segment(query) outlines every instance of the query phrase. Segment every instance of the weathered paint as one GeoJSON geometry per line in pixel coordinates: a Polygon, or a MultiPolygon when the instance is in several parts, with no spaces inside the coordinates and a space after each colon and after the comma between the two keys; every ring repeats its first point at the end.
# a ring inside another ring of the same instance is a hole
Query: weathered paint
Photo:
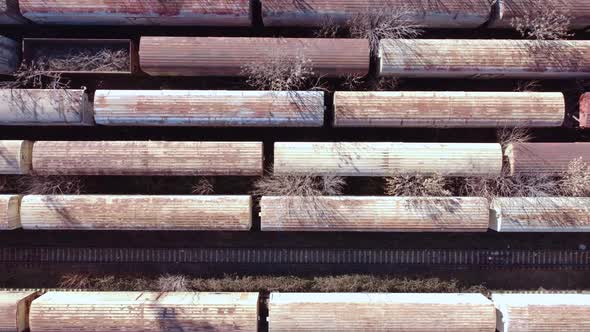
{"type": "Polygon", "coordinates": [[[45,141],[35,142],[33,150],[33,170],[36,175],[136,175],[185,176],[261,176],[263,171],[263,151],[261,142],[176,142],[154,141],[45,141]]]}
{"type": "Polygon", "coordinates": [[[31,170],[32,160],[32,150],[33,142],[22,140],[0,140],[0,174],[15,174],[13,175],[29,174],[31,170]]]}
{"type": "Polygon", "coordinates": [[[258,324],[258,293],[218,293],[196,292],[47,292],[32,303],[30,314],[30,323],[31,331],[62,331],[75,332],[98,331],[143,331],[147,332],[182,331],[227,331],[256,332],[258,324]]]}
{"type": "Polygon", "coordinates": [[[545,19],[551,19],[556,15],[565,15],[570,21],[570,28],[575,29],[582,29],[590,27],[590,3],[586,0],[553,0],[549,1],[533,0],[497,0],[496,5],[498,9],[498,16],[489,26],[493,28],[509,28],[513,27],[513,20],[517,18],[523,18],[527,15],[534,18],[544,11],[551,13],[556,12],[545,19]]]}
{"type": "Polygon", "coordinates": [[[20,0],[20,10],[25,17],[36,23],[47,24],[100,25],[176,25],[199,26],[251,26],[250,4],[249,0],[225,0],[221,1],[213,0],[144,0],[140,1],[132,0],[113,1],[109,0],[20,0]]]}
{"type": "Polygon", "coordinates": [[[590,232],[590,198],[584,197],[508,197],[504,198],[493,198],[491,205],[492,216],[490,228],[500,232],[590,232]]]}
{"type": "Polygon", "coordinates": [[[518,92],[429,92],[393,91],[391,92],[336,92],[334,96],[334,104],[335,110],[334,123],[335,127],[435,127],[439,128],[454,127],[556,127],[562,125],[565,115],[565,102],[563,93],[518,92]]]}
{"type": "Polygon", "coordinates": [[[579,123],[581,128],[589,128],[590,126],[590,93],[583,93],[579,102],[580,107],[579,116],[579,123]]]}
{"type": "Polygon", "coordinates": [[[96,122],[101,125],[118,126],[211,126],[215,127],[238,126],[267,127],[318,127],[323,125],[324,113],[324,93],[309,91],[286,91],[282,92],[260,91],[214,91],[170,90],[98,90],[95,94],[94,102],[96,122]]]}
{"type": "Polygon", "coordinates": [[[20,208],[21,196],[17,195],[0,195],[0,230],[13,230],[21,227],[20,218],[20,208]]]}
{"type": "Polygon", "coordinates": [[[375,177],[390,176],[396,174],[437,174],[445,176],[472,176],[495,177],[500,175],[502,166],[502,152],[499,144],[485,143],[399,143],[321,142],[276,142],[274,152],[274,174],[306,174],[352,176],[371,176],[375,177]]]}
{"type": "Polygon", "coordinates": [[[39,125],[43,126],[58,125],[76,126],[79,125],[92,125],[94,121],[92,109],[92,103],[88,100],[88,96],[84,89],[0,89],[0,125],[39,125]]]}
{"type": "Polygon", "coordinates": [[[29,22],[19,13],[19,7],[18,0],[0,0],[0,24],[23,24],[29,22]]]}
{"type": "Polygon", "coordinates": [[[326,231],[337,232],[341,231],[372,232],[486,232],[489,226],[489,205],[487,199],[474,197],[375,197],[353,196],[338,197],[322,196],[263,196],[260,203],[261,209],[261,230],[266,231],[326,231]]]}
{"type": "Polygon", "coordinates": [[[490,16],[492,7],[488,0],[439,0],[435,1],[419,0],[408,1],[404,0],[310,0],[303,1],[283,0],[262,0],[262,18],[265,26],[292,26],[319,27],[328,23],[337,24],[344,24],[348,20],[358,15],[385,11],[387,7],[400,8],[400,12],[406,14],[403,18],[412,24],[422,27],[435,28],[474,28],[484,24],[490,16]]]}
{"type": "Polygon", "coordinates": [[[14,73],[19,65],[20,61],[19,56],[19,44],[15,41],[9,38],[0,35],[0,75],[9,75],[14,73]]]}
{"type": "Polygon", "coordinates": [[[140,45],[140,64],[143,71],[151,75],[172,76],[244,76],[244,65],[263,63],[270,57],[290,59],[300,59],[311,66],[315,75],[334,76],[342,76],[348,74],[364,75],[368,73],[369,67],[369,48],[368,41],[364,39],[329,39],[307,38],[261,38],[239,37],[142,37],[140,45]]]}
{"type": "Polygon", "coordinates": [[[577,159],[581,158],[583,162],[590,163],[590,143],[584,142],[579,142],[575,143],[519,143],[509,144],[505,150],[505,154],[509,162],[511,175],[533,175],[537,174],[552,175],[563,175],[567,170],[571,162],[577,159]]]}
{"type": "Polygon", "coordinates": [[[0,291],[0,331],[13,332],[22,332],[29,331],[29,319],[28,315],[31,302],[40,295],[38,292],[32,291],[0,291]]]}
{"type": "Polygon", "coordinates": [[[28,195],[23,198],[21,210],[22,229],[40,230],[56,229],[63,230],[153,230],[228,231],[246,231],[250,229],[252,221],[251,214],[252,205],[250,196],[216,196],[212,195],[198,196],[189,195],[179,196],[145,195],[56,195],[50,196],[28,195]]]}
{"type": "Polygon", "coordinates": [[[580,40],[540,41],[527,40],[459,39],[387,39],[380,42],[379,76],[419,77],[470,78],[496,78],[553,79],[580,78],[590,78],[590,41],[580,40]]]}
{"type": "Polygon", "coordinates": [[[586,332],[590,331],[590,320],[587,318],[590,313],[590,294],[538,294],[516,293],[514,294],[492,294],[492,300],[497,312],[497,330],[500,332],[526,332],[541,331],[586,332]]]}
{"type": "Polygon", "coordinates": [[[494,332],[496,321],[494,306],[491,301],[480,294],[451,293],[447,294],[416,293],[271,293],[269,301],[269,332],[288,331],[437,331],[460,332],[494,332]]]}

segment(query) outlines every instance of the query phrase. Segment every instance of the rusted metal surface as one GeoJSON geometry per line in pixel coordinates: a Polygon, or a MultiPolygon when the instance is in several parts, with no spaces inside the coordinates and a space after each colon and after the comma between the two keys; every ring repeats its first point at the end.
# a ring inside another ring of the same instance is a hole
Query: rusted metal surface
{"type": "Polygon", "coordinates": [[[27,20],[20,14],[18,0],[0,0],[0,24],[20,24],[27,23],[27,20]]]}
{"type": "Polygon", "coordinates": [[[0,75],[9,75],[15,72],[20,63],[19,54],[19,50],[20,46],[17,42],[9,38],[0,35],[0,75]]]}
{"type": "Polygon", "coordinates": [[[490,228],[500,232],[590,232],[590,198],[580,197],[511,197],[509,198],[493,198],[491,205],[492,216],[490,228]]]}
{"type": "Polygon", "coordinates": [[[518,175],[522,174],[529,175],[539,174],[552,175],[563,175],[567,170],[571,162],[577,159],[580,159],[585,162],[590,162],[590,143],[580,142],[575,143],[516,143],[508,145],[504,153],[508,159],[510,166],[510,171],[512,175],[518,175]]]}
{"type": "Polygon", "coordinates": [[[570,21],[570,28],[575,29],[582,29],[590,27],[590,3],[586,0],[553,0],[549,1],[529,0],[499,0],[495,3],[498,9],[498,16],[489,27],[498,28],[512,28],[514,19],[529,17],[533,19],[537,18],[541,12],[553,13],[544,19],[548,21],[559,15],[565,15],[570,21]]]}
{"type": "Polygon", "coordinates": [[[84,89],[0,89],[0,125],[39,125],[43,126],[56,125],[66,125],[70,126],[83,125],[92,125],[94,121],[92,109],[92,103],[88,100],[88,96],[84,89]]]}
{"type": "Polygon", "coordinates": [[[23,38],[23,62],[28,63],[36,61],[40,57],[50,60],[53,55],[63,58],[68,55],[74,57],[80,54],[95,54],[104,50],[117,51],[121,50],[126,52],[128,67],[123,70],[114,70],[108,67],[109,63],[104,63],[103,67],[107,66],[106,69],[86,70],[81,70],[73,68],[68,70],[57,70],[47,69],[48,72],[57,72],[71,74],[81,74],[90,75],[94,74],[105,75],[113,74],[117,75],[124,74],[131,74],[138,71],[138,57],[137,50],[132,40],[128,39],[84,39],[62,38],[23,38]]]}
{"type": "Polygon", "coordinates": [[[73,332],[96,331],[167,331],[233,331],[256,332],[258,323],[258,293],[222,293],[194,292],[47,292],[32,303],[30,314],[30,323],[31,331],[69,331],[73,332]]]}
{"type": "Polygon", "coordinates": [[[11,230],[16,229],[21,227],[19,210],[20,206],[21,196],[17,195],[0,195],[0,230],[11,230]]]}
{"type": "Polygon", "coordinates": [[[290,91],[280,92],[258,91],[213,91],[171,90],[98,90],[95,94],[94,102],[96,122],[101,125],[120,126],[209,126],[217,127],[234,126],[269,127],[319,127],[323,125],[324,115],[324,93],[311,91],[290,91]]]}
{"type": "Polygon", "coordinates": [[[29,308],[32,301],[40,295],[39,292],[33,291],[0,291],[0,331],[13,332],[22,332],[29,331],[29,308]]]}
{"type": "Polygon", "coordinates": [[[474,197],[367,197],[359,196],[333,197],[325,196],[311,197],[289,196],[263,196],[260,203],[261,209],[261,230],[266,231],[312,231],[395,232],[486,232],[489,226],[489,205],[487,199],[474,197]]]}
{"type": "Polygon", "coordinates": [[[263,154],[261,142],[176,142],[154,141],[44,141],[34,143],[33,162],[34,174],[47,175],[137,175],[184,176],[261,176],[263,171],[263,154]]]}
{"type": "Polygon", "coordinates": [[[376,177],[389,176],[393,174],[438,174],[448,176],[471,176],[494,177],[500,175],[502,164],[502,152],[499,144],[477,143],[370,143],[338,142],[334,143],[322,142],[276,142],[274,152],[274,174],[306,174],[352,176],[371,176],[376,177]]]}
{"type": "Polygon", "coordinates": [[[584,93],[581,97],[579,104],[580,105],[579,118],[579,123],[581,128],[589,128],[590,126],[590,93],[584,93]]]}
{"type": "Polygon", "coordinates": [[[502,332],[556,331],[571,332],[575,332],[590,331],[590,320],[586,319],[590,312],[590,294],[529,294],[525,293],[507,294],[499,294],[493,293],[492,299],[497,312],[497,331],[502,332]]]}
{"type": "Polygon", "coordinates": [[[435,331],[474,332],[495,331],[496,317],[493,303],[481,294],[467,294],[455,293],[445,294],[427,293],[421,294],[383,293],[271,293],[269,303],[269,332],[286,331],[435,331]]]}
{"type": "Polygon", "coordinates": [[[336,92],[334,96],[334,104],[335,110],[334,123],[335,127],[435,127],[439,128],[452,127],[555,127],[562,125],[565,115],[565,101],[562,93],[508,92],[404,92],[336,92]]]}
{"type": "Polygon", "coordinates": [[[379,72],[380,76],[466,78],[511,78],[544,79],[590,78],[590,41],[577,40],[573,41],[496,40],[490,39],[473,40],[463,39],[388,39],[381,41],[379,55],[380,59],[379,72]]]}
{"type": "Polygon", "coordinates": [[[211,195],[199,196],[178,196],[88,195],[56,195],[52,196],[28,195],[23,198],[21,209],[21,217],[23,229],[98,230],[162,230],[221,231],[246,231],[250,229],[252,221],[251,214],[252,203],[250,196],[215,196],[211,195]]]}
{"type": "Polygon", "coordinates": [[[329,39],[307,38],[259,38],[237,37],[142,37],[140,45],[140,64],[143,71],[151,75],[172,76],[243,76],[244,65],[268,63],[269,59],[276,61],[283,58],[302,62],[309,63],[313,70],[315,75],[338,76],[349,74],[366,75],[369,69],[369,50],[368,41],[363,39],[329,39]]]}
{"type": "Polygon", "coordinates": [[[205,0],[144,0],[140,1],[130,0],[113,1],[105,0],[82,0],[78,1],[70,0],[20,0],[20,10],[25,17],[36,23],[47,24],[100,25],[184,25],[207,26],[251,26],[250,4],[249,0],[225,0],[221,1],[205,0]]]}
{"type": "Polygon", "coordinates": [[[0,174],[29,174],[31,170],[32,158],[32,148],[33,144],[31,141],[19,140],[0,140],[0,174]]]}
{"type": "Polygon", "coordinates": [[[400,13],[406,14],[403,17],[413,24],[423,27],[436,28],[473,28],[484,24],[488,19],[491,13],[491,6],[488,0],[440,0],[436,1],[416,0],[409,2],[405,0],[321,0],[262,0],[262,18],[265,26],[294,26],[317,27],[330,23],[335,24],[342,24],[354,16],[387,10],[388,7],[395,8],[400,8],[400,13]]]}

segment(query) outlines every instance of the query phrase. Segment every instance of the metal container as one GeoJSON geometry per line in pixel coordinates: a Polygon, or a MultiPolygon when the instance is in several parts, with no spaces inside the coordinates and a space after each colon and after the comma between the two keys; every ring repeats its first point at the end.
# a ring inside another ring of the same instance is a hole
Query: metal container
{"type": "Polygon", "coordinates": [[[21,196],[17,195],[0,195],[0,230],[11,230],[21,228],[20,217],[19,213],[21,196]]]}
{"type": "Polygon", "coordinates": [[[24,140],[0,140],[0,174],[12,174],[14,175],[29,174],[31,170],[32,156],[32,150],[33,142],[24,140]]]}
{"type": "Polygon", "coordinates": [[[176,25],[195,26],[251,26],[250,2],[246,0],[225,0],[221,1],[199,0],[138,0],[105,1],[83,0],[78,1],[64,0],[20,0],[20,10],[25,17],[36,23],[43,24],[99,25],[155,25],[172,26],[176,25]]]}
{"type": "Polygon", "coordinates": [[[19,44],[15,41],[9,38],[0,35],[0,75],[10,75],[14,73],[20,64],[20,55],[19,44]]]}
{"type": "Polygon", "coordinates": [[[72,332],[95,331],[137,331],[154,332],[177,331],[239,331],[256,332],[258,324],[258,293],[233,293],[183,292],[47,292],[32,303],[30,314],[30,331],[67,331],[72,332]]]}
{"type": "Polygon", "coordinates": [[[462,39],[404,39],[396,40],[389,39],[381,41],[379,55],[380,59],[379,68],[379,76],[450,78],[512,78],[535,79],[553,79],[586,78],[590,77],[590,41],[578,40],[543,41],[521,40],[500,40],[486,39],[474,40],[462,39]]]}
{"type": "Polygon", "coordinates": [[[34,143],[33,164],[34,174],[45,175],[96,175],[191,176],[261,176],[263,171],[263,151],[261,142],[175,142],[153,141],[44,141],[34,143]]]}
{"type": "Polygon", "coordinates": [[[523,18],[527,15],[534,19],[542,12],[552,13],[545,19],[549,20],[558,15],[565,15],[570,21],[570,29],[584,29],[590,27],[590,3],[586,0],[556,0],[550,1],[528,0],[496,0],[496,6],[498,9],[498,15],[496,19],[491,22],[490,27],[495,28],[509,28],[513,27],[513,20],[519,18],[523,18]]]}
{"type": "Polygon", "coordinates": [[[537,174],[552,175],[561,175],[568,170],[570,163],[575,160],[580,158],[585,162],[590,162],[590,143],[582,142],[576,143],[519,143],[509,144],[504,152],[509,162],[511,175],[533,175],[537,174]]]}
{"type": "Polygon", "coordinates": [[[77,126],[90,125],[94,124],[92,105],[84,89],[0,89],[0,125],[30,125],[49,126],[53,125],[66,126],[77,126]]]}
{"type": "Polygon", "coordinates": [[[324,93],[311,91],[285,91],[281,92],[261,91],[236,91],[148,90],[97,90],[95,94],[95,116],[97,124],[112,126],[195,126],[218,127],[319,127],[323,125],[324,115],[324,93]]]}
{"type": "Polygon", "coordinates": [[[452,293],[446,294],[420,293],[271,293],[269,301],[269,332],[288,331],[431,331],[474,332],[495,331],[496,321],[494,306],[490,300],[480,294],[470,294],[452,293]]]}
{"type": "Polygon", "coordinates": [[[87,54],[94,55],[103,50],[108,51],[115,51],[122,50],[128,58],[127,61],[128,65],[125,69],[115,70],[108,68],[101,70],[99,66],[96,70],[79,70],[75,69],[53,70],[49,69],[48,72],[57,72],[67,74],[102,75],[112,75],[131,74],[137,72],[138,68],[138,55],[133,41],[126,39],[73,39],[51,38],[25,38],[23,41],[23,62],[30,64],[35,61],[38,62],[39,57],[46,59],[51,59],[52,53],[65,60],[70,54],[74,57],[81,52],[87,54]]]}
{"type": "Polygon", "coordinates": [[[307,174],[349,176],[365,176],[380,177],[398,174],[437,174],[445,176],[472,176],[495,177],[500,175],[502,166],[502,153],[500,144],[484,143],[399,143],[321,142],[276,142],[274,152],[274,173],[284,175],[288,174],[303,175],[307,174]]]}
{"type": "Polygon", "coordinates": [[[29,309],[32,301],[40,295],[40,293],[35,291],[0,291],[0,331],[11,331],[22,332],[29,331],[29,309]]]}
{"type": "Polygon", "coordinates": [[[140,64],[143,71],[151,75],[159,76],[245,76],[244,66],[251,64],[265,64],[271,59],[287,59],[286,61],[301,61],[303,65],[309,64],[315,75],[324,76],[343,76],[349,74],[366,75],[369,69],[369,48],[368,41],[363,39],[329,39],[307,38],[261,38],[239,37],[142,37],[140,45],[140,64]]]}
{"type": "Polygon", "coordinates": [[[358,15],[383,12],[389,10],[386,8],[397,8],[392,12],[401,14],[409,23],[422,27],[435,28],[473,28],[483,25],[489,18],[492,8],[488,0],[443,0],[431,1],[421,0],[409,2],[405,0],[309,0],[304,1],[280,0],[262,0],[262,18],[265,26],[293,26],[318,27],[328,24],[345,24],[347,20],[358,15]]]}
{"type": "Polygon", "coordinates": [[[21,14],[19,10],[19,0],[0,0],[0,24],[24,24],[29,22],[21,14]]]}
{"type": "Polygon", "coordinates": [[[486,127],[495,128],[518,127],[557,127],[562,125],[565,117],[565,102],[563,93],[518,92],[415,92],[411,91],[393,92],[336,92],[334,96],[334,104],[335,110],[334,123],[335,127],[408,127],[463,128],[486,127]]]}
{"type": "Polygon", "coordinates": [[[184,196],[84,195],[56,195],[50,196],[28,195],[22,200],[21,215],[23,229],[40,230],[136,230],[140,231],[155,230],[163,231],[168,230],[201,231],[247,231],[251,228],[252,220],[251,216],[252,204],[250,196],[215,196],[211,195],[199,196],[188,195],[184,196]]]}
{"type": "Polygon", "coordinates": [[[261,230],[266,231],[312,231],[339,232],[343,231],[356,232],[487,232],[489,225],[489,204],[486,198],[468,197],[376,197],[350,196],[339,197],[331,196],[305,197],[299,196],[264,196],[261,200],[261,230]]]}

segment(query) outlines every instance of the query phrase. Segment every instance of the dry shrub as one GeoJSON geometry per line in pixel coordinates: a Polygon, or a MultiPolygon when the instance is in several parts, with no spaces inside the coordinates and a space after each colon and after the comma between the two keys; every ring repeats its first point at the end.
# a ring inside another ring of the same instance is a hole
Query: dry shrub
{"type": "Polygon", "coordinates": [[[106,48],[97,50],[91,50],[76,48],[61,49],[57,50],[52,48],[41,48],[35,53],[39,54],[33,60],[36,65],[45,71],[89,71],[93,72],[114,71],[125,71],[129,70],[129,54],[127,50],[123,49],[110,49],[106,48]]]}
{"type": "Polygon", "coordinates": [[[167,275],[160,276],[157,280],[157,286],[160,291],[165,292],[179,292],[188,290],[188,280],[184,276],[180,275],[175,275],[165,274],[167,275]]]}
{"type": "Polygon", "coordinates": [[[446,178],[438,174],[431,175],[405,174],[398,174],[385,178],[385,191],[387,195],[394,196],[451,196],[452,194],[448,187],[448,183],[446,178]]]}
{"type": "Polygon", "coordinates": [[[245,64],[242,68],[242,74],[247,77],[247,84],[254,88],[259,90],[276,91],[291,91],[303,89],[310,81],[314,76],[314,74],[311,61],[307,59],[301,54],[294,56],[273,50],[270,55],[260,60],[245,64]]]}
{"type": "Polygon", "coordinates": [[[568,196],[586,197],[590,196],[590,164],[584,162],[582,156],[570,162],[567,170],[563,175],[560,185],[562,194],[568,196]]]}
{"type": "Polygon", "coordinates": [[[516,82],[515,92],[531,92],[538,91],[541,85],[539,81],[533,80],[520,80],[516,82]]]}
{"type": "Polygon", "coordinates": [[[344,178],[336,176],[316,176],[312,174],[306,175],[279,175],[269,174],[255,181],[253,194],[263,196],[330,196],[341,195],[344,187],[346,183],[344,178]]]}
{"type": "Polygon", "coordinates": [[[34,62],[28,65],[23,63],[13,75],[13,81],[4,81],[0,82],[0,88],[7,89],[34,88],[35,89],[67,89],[69,86],[69,81],[62,78],[61,73],[49,72],[37,63],[34,62]]]}
{"type": "Polygon", "coordinates": [[[58,287],[68,289],[85,289],[92,288],[93,284],[91,276],[89,274],[71,273],[67,273],[69,274],[62,275],[59,282],[58,287]]]}
{"type": "Polygon", "coordinates": [[[380,39],[406,39],[417,38],[422,32],[419,26],[415,24],[411,21],[412,12],[411,8],[397,5],[398,4],[384,4],[381,8],[370,9],[366,12],[355,14],[346,22],[346,26],[350,33],[350,37],[357,38],[368,39],[370,48],[372,54],[376,54],[378,51],[380,39]]]}
{"type": "Polygon", "coordinates": [[[201,178],[197,180],[195,184],[193,184],[191,192],[194,194],[201,195],[209,195],[214,194],[215,191],[213,183],[214,183],[214,180],[209,178],[201,178]]]}
{"type": "Polygon", "coordinates": [[[349,74],[341,77],[342,81],[341,85],[344,89],[352,91],[389,91],[396,90],[399,86],[401,81],[395,77],[371,77],[349,74]]]}
{"type": "Polygon", "coordinates": [[[83,182],[82,178],[75,176],[27,176],[19,178],[18,183],[21,192],[26,195],[80,195],[83,191],[83,182]]]}
{"type": "Polygon", "coordinates": [[[141,276],[130,276],[126,277],[107,275],[95,276],[71,274],[63,277],[59,287],[71,289],[82,289],[106,291],[199,291],[222,292],[373,292],[400,292],[451,293],[460,292],[489,294],[489,291],[482,285],[463,285],[454,279],[444,280],[437,278],[400,278],[388,276],[358,275],[348,275],[307,278],[292,276],[242,276],[228,275],[218,278],[191,278],[180,275],[168,275],[154,279],[141,276]],[[165,287],[159,284],[163,277],[165,287]]]}
{"type": "Polygon", "coordinates": [[[570,25],[571,19],[568,10],[568,4],[562,0],[540,0],[536,1],[530,1],[515,8],[520,13],[519,17],[516,17],[510,22],[512,27],[516,29],[524,38],[536,40],[557,40],[564,39],[572,35],[568,30],[570,25]]]}
{"type": "Polygon", "coordinates": [[[498,130],[496,134],[497,135],[497,139],[501,146],[503,151],[504,151],[509,144],[522,143],[528,142],[533,138],[528,128],[516,127],[514,128],[503,128],[498,130]]]}
{"type": "Polygon", "coordinates": [[[548,197],[558,195],[560,191],[560,182],[558,178],[545,175],[537,175],[533,176],[523,175],[518,175],[510,176],[508,170],[503,170],[501,175],[493,178],[470,177],[464,178],[464,183],[460,191],[462,195],[469,196],[484,197],[490,199],[497,197],[548,197]]]}

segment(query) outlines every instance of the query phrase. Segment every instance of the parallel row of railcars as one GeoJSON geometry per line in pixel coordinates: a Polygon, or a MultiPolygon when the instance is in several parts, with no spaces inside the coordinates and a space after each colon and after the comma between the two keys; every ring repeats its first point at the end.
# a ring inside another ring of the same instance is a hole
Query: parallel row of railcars
{"type": "Polygon", "coordinates": [[[269,331],[381,331],[385,330],[487,332],[580,331],[590,331],[590,325],[583,318],[590,310],[590,294],[493,294],[491,300],[480,294],[456,293],[445,294],[437,293],[272,293],[266,301],[257,293],[157,292],[76,292],[50,291],[45,293],[37,292],[0,292],[0,328],[4,331],[122,331],[257,331],[264,319],[269,331]],[[269,311],[261,310],[262,305],[269,311]]]}
{"type": "MultiPolygon", "coordinates": [[[[484,232],[490,229],[500,232],[589,232],[590,218],[589,199],[576,197],[519,197],[487,199],[479,197],[429,197],[329,196],[313,197],[291,196],[263,196],[260,201],[261,231],[368,232],[484,232]]],[[[16,195],[0,195],[0,230],[11,230],[21,228],[28,230],[66,230],[211,231],[250,231],[253,223],[252,206],[254,200],[248,195],[16,195]]]]}

